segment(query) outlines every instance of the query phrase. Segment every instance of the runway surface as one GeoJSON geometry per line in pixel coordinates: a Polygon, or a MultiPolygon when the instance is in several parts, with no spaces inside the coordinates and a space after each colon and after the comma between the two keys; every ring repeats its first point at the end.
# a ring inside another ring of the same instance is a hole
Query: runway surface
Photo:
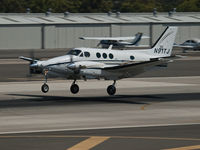
{"type": "Polygon", "coordinates": [[[81,92],[77,95],[72,95],[69,90],[71,82],[67,82],[62,80],[49,82],[50,90],[48,94],[44,94],[40,92],[41,82],[37,81],[33,82],[1,82],[0,87],[0,135],[0,147],[4,147],[4,149],[11,149],[16,146],[26,150],[28,146],[34,149],[56,149],[51,144],[55,143],[59,149],[66,149],[74,146],[81,142],[85,143],[93,141],[95,143],[93,149],[121,149],[126,146],[124,149],[163,149],[177,147],[200,145],[200,138],[197,130],[200,126],[200,95],[200,76],[191,76],[189,77],[171,77],[149,78],[137,78],[121,80],[117,84],[117,96],[107,96],[106,90],[106,86],[112,83],[111,81],[79,81],[81,92]],[[187,125],[182,128],[172,125],[187,125]],[[123,139],[114,136],[123,136],[127,134],[123,139]],[[153,126],[167,126],[166,128],[160,127],[150,127],[153,126]],[[186,126],[190,124],[197,124],[193,126],[186,126]],[[108,129],[103,131],[104,135],[101,130],[96,129],[108,129]],[[44,144],[51,143],[44,148],[44,144]],[[14,135],[15,136],[7,137],[5,135],[14,135]],[[31,146],[38,142],[37,146],[31,146]],[[146,130],[152,131],[149,134],[146,130]],[[82,132],[77,130],[87,130],[82,132]],[[30,132],[40,132],[38,133],[28,133],[30,132]],[[43,137],[43,134],[47,135],[47,137],[43,137]],[[58,136],[50,136],[54,134],[58,136]],[[93,132],[90,136],[90,131],[93,132]],[[94,129],[89,131],[87,129],[94,129]],[[160,143],[156,145],[153,143],[160,143]],[[139,127],[145,127],[144,129],[139,127]]]}
{"type": "MultiPolygon", "coordinates": [[[[28,72],[24,73],[24,67],[28,67],[26,63],[19,61],[17,66],[15,63],[17,60],[10,61],[0,60],[1,73],[0,94],[0,149],[7,150],[19,149],[23,150],[28,149],[49,149],[62,149],[75,150],[79,149],[84,150],[89,149],[100,150],[119,150],[123,149],[150,150],[166,149],[175,150],[181,150],[185,149],[189,150],[196,149],[200,149],[200,80],[199,57],[187,57],[177,60],[170,64],[168,69],[162,70],[153,70],[140,75],[135,78],[121,80],[117,82],[117,92],[115,96],[107,96],[106,89],[108,85],[112,84],[112,81],[100,81],[94,80],[86,81],[78,81],[80,88],[80,93],[76,95],[71,94],[69,90],[72,81],[60,80],[52,80],[48,82],[50,89],[49,93],[43,94],[40,90],[43,81],[32,81],[26,82],[31,78],[26,78],[28,72]]],[[[30,80],[41,80],[39,77],[35,77],[30,80]]]]}
{"type": "Polygon", "coordinates": [[[187,125],[183,126],[174,126],[152,127],[130,128],[109,129],[91,130],[67,131],[40,133],[23,134],[0,135],[0,143],[1,149],[9,150],[18,149],[26,149],[33,150],[38,149],[45,150],[43,149],[53,150],[57,149],[62,150],[84,150],[88,149],[97,150],[133,150],[165,150],[187,150],[200,149],[200,131],[199,129],[200,125],[187,125]]]}

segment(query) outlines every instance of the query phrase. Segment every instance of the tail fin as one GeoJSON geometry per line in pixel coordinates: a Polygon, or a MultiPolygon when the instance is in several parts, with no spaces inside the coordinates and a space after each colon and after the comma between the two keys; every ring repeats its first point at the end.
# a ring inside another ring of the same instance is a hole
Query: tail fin
{"type": "Polygon", "coordinates": [[[176,35],[178,27],[170,26],[171,27],[167,27],[166,29],[158,39],[154,45],[152,47],[150,51],[149,50],[150,55],[152,55],[156,57],[167,57],[171,56],[172,50],[176,35]]]}
{"type": "Polygon", "coordinates": [[[140,41],[141,41],[141,40],[143,33],[138,32],[135,36],[135,38],[131,41],[131,45],[135,45],[138,46],[140,41]]]}

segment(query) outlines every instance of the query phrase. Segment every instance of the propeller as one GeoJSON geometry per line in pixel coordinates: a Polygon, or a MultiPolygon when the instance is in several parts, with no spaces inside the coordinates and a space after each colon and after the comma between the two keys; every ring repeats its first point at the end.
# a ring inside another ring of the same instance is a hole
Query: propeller
{"type": "Polygon", "coordinates": [[[33,51],[31,51],[30,54],[30,58],[32,59],[29,64],[29,71],[30,75],[35,73],[36,72],[35,68],[37,67],[37,60],[36,59],[33,51]]]}
{"type": "Polygon", "coordinates": [[[74,71],[78,69],[77,68],[74,62],[73,55],[70,55],[70,62],[67,67],[68,68],[74,71]]]}
{"type": "Polygon", "coordinates": [[[42,73],[42,71],[43,69],[39,67],[37,62],[39,61],[34,62],[34,61],[30,63],[29,68],[30,74],[38,74],[42,73]]]}
{"type": "Polygon", "coordinates": [[[70,55],[70,63],[73,63],[73,55],[70,55]]]}
{"type": "Polygon", "coordinates": [[[25,56],[20,56],[19,58],[24,60],[29,61],[29,71],[30,75],[33,74],[38,74],[42,73],[42,68],[38,67],[38,62],[39,60],[33,58],[23,57],[25,56]]]}
{"type": "Polygon", "coordinates": [[[84,68],[85,70],[86,66],[78,65],[74,62],[74,56],[72,55],[70,55],[70,62],[67,66],[67,68],[73,71],[75,75],[76,74],[80,73],[80,70],[84,68]]]}

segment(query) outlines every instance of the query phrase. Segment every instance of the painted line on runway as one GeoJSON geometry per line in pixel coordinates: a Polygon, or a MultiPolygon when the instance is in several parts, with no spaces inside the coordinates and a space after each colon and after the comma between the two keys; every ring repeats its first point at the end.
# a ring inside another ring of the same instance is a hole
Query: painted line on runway
{"type": "Polygon", "coordinates": [[[196,125],[200,125],[200,123],[178,123],[176,124],[159,124],[145,125],[141,125],[125,126],[114,126],[98,127],[82,128],[78,128],[62,129],[54,129],[44,130],[46,129],[42,130],[36,130],[20,131],[10,131],[0,132],[0,135],[6,134],[10,134],[25,133],[33,133],[48,132],[66,131],[71,131],[86,130],[91,130],[106,129],[114,129],[129,128],[133,128],[148,127],[161,127],[176,126],[181,126],[196,125]]]}
{"type": "Polygon", "coordinates": [[[151,106],[155,104],[158,104],[162,102],[150,102],[152,103],[145,104],[139,108],[142,110],[145,110],[146,107],[151,106]]]}
{"type": "Polygon", "coordinates": [[[145,110],[146,107],[152,104],[145,104],[139,108],[142,110],[145,110]]]}
{"type": "Polygon", "coordinates": [[[181,147],[177,148],[165,149],[163,150],[196,150],[200,149],[200,145],[194,145],[196,146],[191,146],[181,147]]]}
{"type": "Polygon", "coordinates": [[[94,137],[91,137],[75,145],[70,148],[66,149],[69,150],[89,150],[94,147],[100,144],[101,143],[102,143],[110,138],[111,137],[96,136],[92,136],[94,137]]]}

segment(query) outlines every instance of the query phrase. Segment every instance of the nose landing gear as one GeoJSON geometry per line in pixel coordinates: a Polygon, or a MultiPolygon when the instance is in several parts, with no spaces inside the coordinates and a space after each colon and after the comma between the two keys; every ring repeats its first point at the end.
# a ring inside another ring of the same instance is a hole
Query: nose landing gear
{"type": "Polygon", "coordinates": [[[116,93],[116,89],[115,84],[116,84],[116,80],[115,79],[113,84],[108,86],[107,89],[107,93],[110,95],[114,95],[116,93]]]}
{"type": "Polygon", "coordinates": [[[70,89],[73,94],[77,94],[79,91],[79,87],[76,83],[75,85],[76,80],[75,79],[70,88],[70,89]]]}
{"type": "Polygon", "coordinates": [[[47,76],[48,70],[45,70],[44,75],[45,75],[45,79],[44,83],[41,88],[41,90],[43,93],[47,93],[49,90],[49,86],[47,84],[47,76]]]}
{"type": "Polygon", "coordinates": [[[49,90],[49,86],[45,83],[44,83],[41,88],[41,89],[43,93],[47,93],[49,90]]]}

